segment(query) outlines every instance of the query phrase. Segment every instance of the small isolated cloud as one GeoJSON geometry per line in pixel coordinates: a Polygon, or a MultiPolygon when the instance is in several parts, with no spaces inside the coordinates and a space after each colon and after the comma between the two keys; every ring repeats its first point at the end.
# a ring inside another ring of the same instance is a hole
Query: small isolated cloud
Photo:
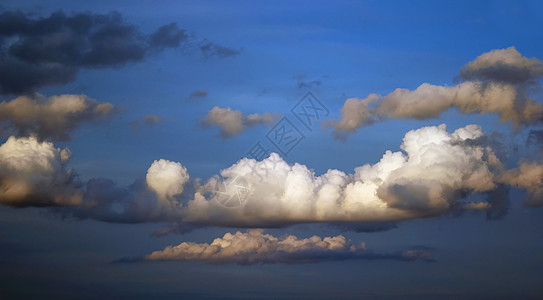
{"type": "Polygon", "coordinates": [[[193,91],[190,95],[190,97],[195,98],[203,98],[207,97],[208,93],[208,92],[207,88],[206,90],[197,90],[193,91]]]}
{"type": "Polygon", "coordinates": [[[315,79],[313,80],[307,79],[307,76],[302,74],[302,75],[293,76],[296,81],[296,84],[298,89],[312,89],[320,86],[323,84],[323,80],[321,80],[327,76],[322,76],[321,79],[315,79]]]}
{"type": "Polygon", "coordinates": [[[221,238],[217,238],[211,243],[202,243],[184,242],[176,246],[170,246],[160,251],[156,251],[142,258],[146,260],[201,261],[212,264],[218,264],[233,263],[245,265],[278,263],[295,264],[354,259],[366,259],[370,260],[383,259],[406,261],[423,260],[429,261],[431,256],[430,252],[423,250],[408,250],[403,252],[389,253],[378,253],[368,250],[364,243],[355,246],[343,236],[327,237],[323,238],[316,236],[299,240],[295,235],[290,235],[283,238],[278,238],[269,234],[265,234],[259,228],[242,233],[238,231],[234,234],[227,233],[221,238]]]}
{"type": "Polygon", "coordinates": [[[215,58],[213,57],[222,58],[227,58],[235,56],[241,53],[242,49],[236,49],[224,46],[211,42],[207,40],[203,40],[200,44],[200,49],[205,58],[215,58]]]}
{"type": "Polygon", "coordinates": [[[215,105],[208,113],[200,124],[205,127],[209,127],[216,126],[220,128],[220,136],[224,139],[233,137],[238,135],[247,129],[259,125],[263,125],[270,124],[276,121],[277,117],[269,113],[245,115],[240,111],[229,108],[222,108],[215,105]]]}
{"type": "Polygon", "coordinates": [[[129,123],[133,131],[136,133],[139,131],[140,125],[142,123],[148,126],[152,127],[157,124],[164,121],[163,117],[157,115],[151,114],[149,114],[144,116],[141,120],[136,120],[129,123]]]}
{"type": "Polygon", "coordinates": [[[460,70],[461,76],[465,81],[453,86],[441,86],[424,83],[414,90],[399,88],[384,97],[373,94],[362,100],[355,98],[348,99],[341,110],[341,120],[329,122],[334,129],[333,134],[338,138],[344,138],[349,134],[354,133],[357,128],[390,118],[397,119],[416,119],[420,120],[440,117],[441,113],[453,108],[463,113],[491,113],[499,115],[502,122],[510,122],[516,126],[523,126],[538,123],[543,120],[543,105],[530,97],[530,86],[536,85],[536,79],[543,76],[543,63],[535,58],[529,59],[521,55],[513,46],[507,49],[495,50],[483,54],[460,70]]]}
{"type": "Polygon", "coordinates": [[[99,102],[84,95],[64,95],[54,96],[47,98],[38,95],[34,97],[21,96],[9,101],[0,102],[0,125],[6,132],[15,133],[20,136],[25,136],[31,134],[35,134],[38,138],[42,139],[69,140],[71,132],[83,122],[97,122],[102,121],[111,117],[118,112],[112,104],[105,102],[99,102]]]}
{"type": "Polygon", "coordinates": [[[163,118],[157,115],[149,114],[150,115],[145,115],[143,118],[143,122],[148,125],[150,126],[154,126],[154,125],[159,123],[163,121],[163,118]]]}

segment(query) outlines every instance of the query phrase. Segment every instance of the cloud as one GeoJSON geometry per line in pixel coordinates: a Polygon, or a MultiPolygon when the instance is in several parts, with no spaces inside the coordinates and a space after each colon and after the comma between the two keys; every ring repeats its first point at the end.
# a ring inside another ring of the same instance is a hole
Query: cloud
{"type": "Polygon", "coordinates": [[[294,77],[295,81],[296,79],[298,89],[310,89],[318,87],[322,85],[323,83],[323,79],[328,77],[326,76],[322,76],[321,79],[309,80],[307,80],[307,76],[303,74],[295,76],[294,77]]]}
{"type": "Polygon", "coordinates": [[[529,59],[521,55],[514,47],[491,51],[480,56],[461,69],[462,78],[468,80],[453,86],[441,86],[424,83],[414,90],[399,88],[383,97],[373,94],[364,99],[351,98],[346,101],[341,111],[341,120],[328,123],[334,128],[333,134],[338,138],[344,138],[349,134],[354,133],[357,128],[390,118],[397,119],[416,119],[420,120],[440,117],[441,113],[453,108],[463,113],[491,113],[498,114],[503,122],[510,122],[516,126],[524,126],[540,122],[543,118],[543,105],[530,97],[528,85],[535,85],[535,80],[543,75],[543,64],[535,58],[529,59]]]}
{"type": "Polygon", "coordinates": [[[529,58],[525,57],[514,47],[510,47],[505,49],[499,49],[488,52],[481,55],[461,69],[460,76],[465,80],[472,80],[495,81],[513,83],[513,84],[531,82],[539,77],[543,76],[543,62],[536,58],[529,58]]]}
{"type": "MultiPolygon", "coordinates": [[[[150,34],[144,34],[134,25],[126,22],[119,13],[98,14],[87,12],[81,12],[68,15],[61,11],[56,12],[47,17],[34,18],[19,11],[6,11],[0,14],[0,92],[4,94],[15,94],[32,93],[45,86],[64,84],[74,81],[79,70],[83,68],[107,68],[120,67],[126,64],[141,61],[149,55],[166,49],[184,46],[189,38],[185,30],[172,23],[162,26],[150,34]]],[[[205,57],[225,57],[235,55],[240,52],[204,40],[200,50],[205,57]]]]}
{"type": "Polygon", "coordinates": [[[0,102],[0,124],[6,132],[13,133],[23,136],[34,134],[41,139],[69,140],[71,132],[83,122],[97,122],[102,121],[111,117],[117,113],[117,109],[112,104],[105,102],[99,102],[84,95],[65,95],[53,96],[48,98],[38,95],[33,97],[21,96],[7,102],[0,102]]]}
{"type": "Polygon", "coordinates": [[[203,120],[201,124],[205,127],[217,126],[221,128],[220,136],[224,139],[233,137],[240,134],[240,133],[249,128],[259,125],[263,125],[273,123],[278,118],[270,113],[244,115],[241,111],[235,110],[231,110],[231,108],[222,108],[215,105],[208,113],[203,120]]]}
{"type": "Polygon", "coordinates": [[[184,167],[179,163],[161,159],[159,160],[155,160],[147,171],[146,180],[148,187],[155,192],[156,192],[160,199],[164,199],[165,200],[170,199],[174,196],[183,192],[184,184],[189,181],[189,176],[185,167],[184,167]]]}
{"type": "Polygon", "coordinates": [[[213,264],[235,263],[244,265],[257,264],[280,263],[290,264],[311,263],[327,261],[355,259],[388,259],[404,261],[424,260],[429,261],[431,253],[427,251],[412,250],[387,254],[376,253],[367,249],[365,244],[354,245],[343,236],[327,237],[322,238],[315,236],[299,240],[295,235],[290,235],[283,238],[278,238],[268,234],[264,234],[262,230],[255,229],[242,233],[238,231],[234,234],[227,233],[221,238],[217,238],[211,243],[202,243],[184,242],[176,246],[170,246],[161,251],[156,251],[143,257],[144,260],[156,260],[201,261],[213,264]]]}
{"type": "Polygon", "coordinates": [[[187,40],[188,36],[185,30],[178,28],[177,23],[170,23],[159,28],[154,33],[149,36],[149,44],[160,49],[171,48],[179,47],[183,41],[187,40]]]}
{"type": "Polygon", "coordinates": [[[344,105],[341,109],[341,113],[342,119],[338,122],[333,121],[329,124],[334,127],[334,135],[339,138],[345,138],[349,133],[354,131],[360,127],[373,122],[373,114],[369,106],[369,105],[380,97],[376,94],[371,94],[364,99],[351,98],[347,99],[344,105]]]}
{"type": "Polygon", "coordinates": [[[54,205],[73,206],[80,205],[82,200],[82,193],[77,175],[73,170],[65,168],[71,154],[68,148],[64,149],[55,148],[51,142],[41,142],[34,136],[21,138],[11,137],[0,147],[0,203],[11,206],[19,207],[32,206],[50,206],[54,205]]]}
{"type": "Polygon", "coordinates": [[[152,114],[150,114],[143,116],[142,120],[135,120],[130,122],[129,124],[132,129],[135,133],[138,133],[141,124],[143,124],[152,127],[155,125],[164,121],[164,118],[160,116],[152,114]]]}
{"type": "Polygon", "coordinates": [[[143,122],[148,125],[150,126],[154,126],[154,125],[159,123],[163,121],[163,118],[157,115],[150,114],[143,116],[143,122]]]}
{"type": "Polygon", "coordinates": [[[239,177],[243,178],[246,188],[251,191],[245,200],[244,205],[235,209],[220,206],[222,194],[212,192],[219,190],[223,181],[218,178],[212,178],[200,187],[184,209],[183,221],[222,226],[255,227],[277,226],[307,222],[391,222],[445,214],[455,209],[457,203],[471,193],[484,193],[497,188],[494,172],[498,172],[498,161],[491,149],[477,144],[477,140],[483,137],[481,127],[471,124],[448,134],[444,125],[412,130],[406,134],[401,148],[404,152],[387,151],[378,163],[365,165],[355,168],[354,174],[346,174],[338,170],[330,170],[318,177],[307,166],[299,164],[289,165],[275,153],[261,162],[245,158],[221,172],[228,193],[234,193],[236,185],[232,182],[239,177]]]}
{"type": "Polygon", "coordinates": [[[203,98],[207,96],[208,95],[208,91],[207,89],[205,90],[197,90],[193,91],[190,95],[190,97],[197,98],[203,98]]]}
{"type": "Polygon", "coordinates": [[[236,49],[224,46],[211,42],[207,40],[203,40],[200,44],[199,48],[202,52],[205,58],[209,59],[214,57],[221,58],[227,58],[235,56],[241,53],[242,49],[236,49]]]}
{"type": "Polygon", "coordinates": [[[543,164],[535,162],[522,162],[518,169],[509,170],[502,175],[501,180],[505,183],[517,187],[527,189],[527,194],[524,200],[524,205],[531,207],[538,207],[543,206],[543,164]]]}
{"type": "Polygon", "coordinates": [[[157,236],[169,233],[183,233],[199,227],[210,226],[257,228],[286,226],[303,223],[325,223],[357,231],[372,231],[393,229],[399,221],[430,217],[470,210],[486,210],[488,219],[496,219],[504,216],[509,206],[509,199],[506,195],[509,185],[525,189],[530,193],[525,205],[532,206],[541,205],[543,167],[536,163],[522,163],[518,169],[506,170],[490,146],[489,139],[477,125],[469,125],[448,133],[445,125],[425,127],[407,132],[399,152],[386,151],[378,163],[358,166],[351,175],[338,170],[330,170],[318,176],[308,167],[299,163],[289,164],[275,153],[261,161],[245,158],[207,180],[192,179],[183,164],[162,159],[151,164],[144,179],[137,179],[129,187],[119,187],[111,180],[100,178],[91,179],[85,184],[79,183],[75,172],[66,168],[69,151],[56,149],[52,143],[38,141],[35,137],[23,138],[11,137],[0,149],[0,202],[12,206],[65,206],[54,210],[68,217],[126,223],[145,222],[170,222],[174,225],[157,230],[157,236]],[[240,206],[232,207],[223,204],[237,196],[240,206]],[[486,196],[483,200],[470,201],[471,194],[486,196]]]}

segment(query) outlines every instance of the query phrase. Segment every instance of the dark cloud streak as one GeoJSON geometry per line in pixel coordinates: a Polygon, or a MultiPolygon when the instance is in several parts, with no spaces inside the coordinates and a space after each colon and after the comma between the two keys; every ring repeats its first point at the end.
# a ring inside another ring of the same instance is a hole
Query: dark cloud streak
{"type": "MultiPolygon", "coordinates": [[[[150,34],[144,34],[134,25],[126,22],[120,13],[96,14],[88,12],[67,14],[62,11],[56,12],[47,17],[34,18],[20,11],[6,11],[0,14],[0,92],[4,94],[21,94],[34,92],[45,86],[65,84],[75,80],[79,70],[85,68],[117,68],[129,63],[142,61],[149,55],[166,49],[181,47],[189,38],[187,32],[173,23],[162,26],[150,34]]],[[[215,56],[221,58],[238,55],[240,51],[219,45],[204,39],[199,47],[203,55],[207,58],[215,56]]]]}

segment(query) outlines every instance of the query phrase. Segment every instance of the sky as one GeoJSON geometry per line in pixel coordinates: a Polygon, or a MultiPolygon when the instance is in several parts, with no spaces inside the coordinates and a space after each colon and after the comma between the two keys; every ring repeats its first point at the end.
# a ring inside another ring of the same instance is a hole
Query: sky
{"type": "Polygon", "coordinates": [[[0,298],[55,298],[266,299],[270,298],[415,299],[537,299],[543,297],[543,159],[543,102],[541,82],[543,75],[543,5],[537,1],[148,1],[4,1],[0,7],[0,298]]]}

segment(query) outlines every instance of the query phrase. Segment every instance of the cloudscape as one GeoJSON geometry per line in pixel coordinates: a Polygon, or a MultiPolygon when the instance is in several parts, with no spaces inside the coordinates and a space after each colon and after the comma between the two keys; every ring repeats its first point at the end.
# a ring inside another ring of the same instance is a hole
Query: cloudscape
{"type": "Polygon", "coordinates": [[[6,1],[0,8],[0,298],[170,298],[174,299],[243,298],[371,299],[375,298],[532,299],[543,297],[543,209],[543,104],[541,80],[543,73],[542,5],[537,2],[313,2],[273,3],[160,1],[156,3],[62,1],[46,7],[38,1],[6,1]]]}

